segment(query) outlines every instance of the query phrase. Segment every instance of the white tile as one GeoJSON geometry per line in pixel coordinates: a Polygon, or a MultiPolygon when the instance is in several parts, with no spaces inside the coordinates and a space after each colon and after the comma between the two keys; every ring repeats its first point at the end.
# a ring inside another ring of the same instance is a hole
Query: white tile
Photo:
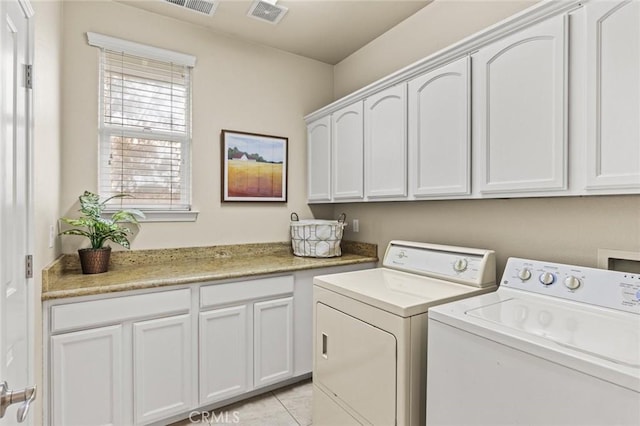
{"type": "Polygon", "coordinates": [[[307,426],[312,424],[312,383],[309,381],[303,383],[277,390],[273,392],[276,397],[301,426],[307,426]]]}
{"type": "Polygon", "coordinates": [[[291,386],[261,395],[215,410],[214,414],[207,413],[202,417],[195,417],[193,422],[188,419],[172,424],[171,426],[210,425],[271,426],[311,426],[312,398],[312,385],[309,380],[300,384],[296,384],[291,386]]]}

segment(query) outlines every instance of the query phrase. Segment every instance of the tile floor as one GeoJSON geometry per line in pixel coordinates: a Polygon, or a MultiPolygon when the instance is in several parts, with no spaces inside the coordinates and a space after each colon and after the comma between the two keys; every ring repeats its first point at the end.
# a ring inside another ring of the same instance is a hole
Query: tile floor
{"type": "Polygon", "coordinates": [[[188,419],[173,424],[170,426],[209,425],[275,426],[308,426],[312,424],[312,385],[310,380],[276,390],[215,410],[214,414],[203,417],[193,417],[193,421],[188,419]]]}

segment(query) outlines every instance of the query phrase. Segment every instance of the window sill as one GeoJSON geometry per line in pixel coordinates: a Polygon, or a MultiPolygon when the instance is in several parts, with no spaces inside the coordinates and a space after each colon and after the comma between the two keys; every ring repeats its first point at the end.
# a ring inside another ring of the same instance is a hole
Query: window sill
{"type": "MultiPolygon", "coordinates": [[[[147,210],[141,209],[145,215],[145,218],[139,220],[140,223],[163,222],[195,222],[199,213],[198,211],[172,211],[168,210],[164,211],[160,210],[147,210]]],[[[118,210],[111,211],[107,210],[104,214],[109,215],[118,210]]]]}

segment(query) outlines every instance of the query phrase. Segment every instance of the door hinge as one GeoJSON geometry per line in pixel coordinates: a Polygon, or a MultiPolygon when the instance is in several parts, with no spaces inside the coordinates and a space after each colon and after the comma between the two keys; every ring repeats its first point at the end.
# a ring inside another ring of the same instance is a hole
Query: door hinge
{"type": "Polygon", "coordinates": [[[33,256],[31,255],[26,255],[25,268],[25,272],[26,278],[33,278],[33,256]]]}
{"type": "Polygon", "coordinates": [[[25,64],[25,85],[27,89],[32,89],[33,81],[33,66],[29,64],[25,64]]]}

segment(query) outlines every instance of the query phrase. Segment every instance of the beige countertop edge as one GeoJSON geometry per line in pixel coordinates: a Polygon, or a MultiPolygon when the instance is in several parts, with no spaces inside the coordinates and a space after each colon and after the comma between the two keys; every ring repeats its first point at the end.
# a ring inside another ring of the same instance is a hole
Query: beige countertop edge
{"type": "Polygon", "coordinates": [[[170,286],[191,284],[230,279],[297,271],[349,265],[353,264],[378,262],[378,258],[365,256],[355,258],[350,256],[350,259],[334,258],[323,259],[316,264],[308,263],[297,265],[290,265],[285,267],[269,266],[242,271],[228,272],[217,272],[195,274],[191,276],[185,276],[162,279],[156,278],[133,280],[120,284],[45,291],[41,294],[42,301],[103,294],[170,286]]]}

